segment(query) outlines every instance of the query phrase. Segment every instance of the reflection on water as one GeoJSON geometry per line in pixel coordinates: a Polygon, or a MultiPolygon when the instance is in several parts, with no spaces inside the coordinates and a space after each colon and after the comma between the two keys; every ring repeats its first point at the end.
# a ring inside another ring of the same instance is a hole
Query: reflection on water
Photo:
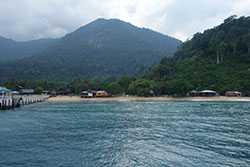
{"type": "Polygon", "coordinates": [[[104,166],[113,167],[140,166],[145,167],[149,166],[198,167],[220,167],[224,166],[243,167],[250,166],[250,103],[236,102],[238,103],[205,102],[113,102],[99,103],[43,103],[24,107],[13,112],[0,112],[0,167],[11,166],[25,167],[33,166],[51,166],[55,167],[68,166],[80,166],[97,167],[104,166]]]}

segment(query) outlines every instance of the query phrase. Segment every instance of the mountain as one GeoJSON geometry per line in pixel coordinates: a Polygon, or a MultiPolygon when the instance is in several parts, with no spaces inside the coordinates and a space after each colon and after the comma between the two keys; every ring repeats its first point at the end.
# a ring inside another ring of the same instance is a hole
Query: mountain
{"type": "Polygon", "coordinates": [[[8,61],[19,60],[23,58],[33,56],[31,55],[37,54],[53,45],[58,40],[54,39],[42,39],[24,42],[19,42],[9,39],[5,38],[0,36],[0,62],[4,61],[8,61]]]}
{"type": "Polygon", "coordinates": [[[0,78],[9,79],[13,78],[22,79],[55,79],[62,80],[78,78],[108,77],[109,76],[132,75],[140,73],[153,64],[157,63],[165,56],[172,56],[182,42],[176,39],[145,28],[139,28],[123,21],[115,19],[105,20],[107,19],[98,19],[57,40],[55,44],[44,50],[39,53],[35,53],[32,57],[27,57],[15,62],[3,65],[2,70],[6,72],[0,74],[0,78]]]}
{"type": "MultiPolygon", "coordinates": [[[[193,38],[182,45],[173,58],[164,58],[160,64],[151,69],[144,79],[146,79],[154,82],[156,90],[154,90],[160,94],[186,95],[186,93],[192,90],[199,90],[210,89],[215,90],[222,94],[226,91],[233,90],[241,91],[246,95],[250,95],[250,17],[243,17],[237,18],[236,16],[232,16],[224,21],[224,23],[214,28],[207,30],[204,32],[195,34],[193,38]]],[[[148,81],[143,83],[149,83],[148,81]]]]}

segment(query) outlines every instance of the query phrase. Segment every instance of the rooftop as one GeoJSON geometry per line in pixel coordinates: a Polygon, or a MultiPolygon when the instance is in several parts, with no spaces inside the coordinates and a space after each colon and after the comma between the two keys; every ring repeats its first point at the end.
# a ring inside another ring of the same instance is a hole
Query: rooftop
{"type": "Polygon", "coordinates": [[[8,93],[12,91],[4,87],[0,87],[0,93],[8,93]]]}

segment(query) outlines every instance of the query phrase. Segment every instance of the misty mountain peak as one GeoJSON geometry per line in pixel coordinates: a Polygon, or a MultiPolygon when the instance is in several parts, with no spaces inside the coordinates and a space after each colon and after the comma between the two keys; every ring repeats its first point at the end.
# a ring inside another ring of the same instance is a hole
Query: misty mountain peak
{"type": "MultiPolygon", "coordinates": [[[[144,69],[160,61],[165,56],[172,56],[182,42],[176,39],[151,30],[137,27],[129,23],[116,19],[98,19],[86,25],[85,25],[61,38],[52,41],[52,45],[47,39],[44,43],[36,41],[31,41],[31,43],[24,43],[28,46],[25,52],[20,52],[25,48],[21,42],[18,46],[19,50],[16,55],[23,53],[26,57],[30,55],[33,56],[21,60],[17,70],[21,77],[32,76],[37,77],[38,75],[41,77],[55,76],[59,77],[86,76],[108,76],[131,75],[142,73],[144,69]],[[32,69],[36,67],[36,72],[35,76],[32,70],[25,73],[26,76],[22,75],[26,69],[32,69]],[[57,69],[52,73],[47,73],[52,69],[57,69]],[[44,46],[39,49],[33,46],[44,46]],[[33,52],[34,49],[37,52],[33,52]]],[[[1,49],[10,55],[13,53],[8,53],[9,50],[18,50],[13,47],[8,49],[3,48],[1,49]]]]}

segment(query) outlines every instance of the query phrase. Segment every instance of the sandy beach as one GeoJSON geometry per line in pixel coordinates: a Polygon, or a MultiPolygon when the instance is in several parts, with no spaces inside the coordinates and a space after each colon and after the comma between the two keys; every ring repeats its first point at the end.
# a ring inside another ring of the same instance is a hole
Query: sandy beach
{"type": "Polygon", "coordinates": [[[183,98],[170,97],[164,96],[166,97],[145,97],[127,96],[112,97],[106,98],[82,98],[79,96],[55,96],[57,97],[52,97],[47,100],[50,102],[72,102],[91,101],[101,101],[99,102],[106,101],[121,101],[119,102],[126,101],[233,101],[241,101],[250,102],[250,97],[227,97],[223,96],[213,97],[181,97],[183,98]]]}

